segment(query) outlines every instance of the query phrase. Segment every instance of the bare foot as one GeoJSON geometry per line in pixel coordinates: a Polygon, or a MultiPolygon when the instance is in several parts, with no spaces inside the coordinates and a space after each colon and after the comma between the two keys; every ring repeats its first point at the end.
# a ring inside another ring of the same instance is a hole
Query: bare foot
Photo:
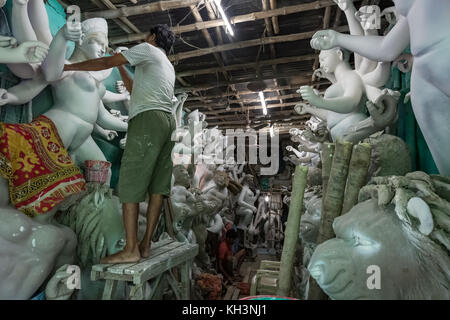
{"type": "Polygon", "coordinates": [[[101,259],[100,263],[104,264],[123,263],[127,263],[138,262],[141,258],[141,256],[137,247],[136,247],[132,250],[124,250],[117,253],[113,255],[101,259]]]}
{"type": "Polygon", "coordinates": [[[140,254],[142,258],[148,258],[150,256],[150,252],[151,244],[149,240],[148,242],[143,240],[142,240],[140,244],[139,243],[139,248],[140,254]]]}

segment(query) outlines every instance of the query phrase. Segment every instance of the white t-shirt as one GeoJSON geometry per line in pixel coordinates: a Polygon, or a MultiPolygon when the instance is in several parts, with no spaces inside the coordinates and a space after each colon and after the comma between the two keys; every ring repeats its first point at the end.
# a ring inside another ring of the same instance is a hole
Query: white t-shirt
{"type": "Polygon", "coordinates": [[[127,50],[122,52],[123,56],[128,60],[131,65],[136,67],[134,76],[133,89],[131,95],[131,107],[129,113],[129,119],[133,118],[139,113],[150,110],[161,110],[172,114],[175,79],[175,72],[173,67],[163,50],[145,42],[135,46],[127,50]]]}

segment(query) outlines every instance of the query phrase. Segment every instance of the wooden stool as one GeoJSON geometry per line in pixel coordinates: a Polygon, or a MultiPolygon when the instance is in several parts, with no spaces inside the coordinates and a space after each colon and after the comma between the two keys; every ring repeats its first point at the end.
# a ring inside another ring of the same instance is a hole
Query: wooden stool
{"type": "Polygon", "coordinates": [[[152,245],[150,252],[150,257],[146,259],[142,259],[138,262],[125,264],[97,264],[92,267],[91,276],[91,281],[102,280],[106,280],[102,300],[111,300],[111,299],[119,281],[132,282],[129,297],[130,300],[143,300],[158,299],[162,294],[162,290],[160,284],[166,280],[174,292],[178,300],[186,300],[190,299],[190,285],[189,272],[193,259],[198,253],[198,244],[179,243],[171,239],[166,239],[152,245]],[[175,267],[179,267],[181,275],[181,280],[177,281],[171,269],[175,267]],[[153,280],[151,292],[146,296],[145,293],[145,285],[148,280],[153,280]]]}

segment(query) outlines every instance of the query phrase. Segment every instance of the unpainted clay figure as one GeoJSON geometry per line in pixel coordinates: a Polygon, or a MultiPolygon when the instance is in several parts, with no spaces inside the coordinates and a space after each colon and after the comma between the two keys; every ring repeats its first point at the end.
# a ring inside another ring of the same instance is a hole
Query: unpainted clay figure
{"type": "Polygon", "coordinates": [[[74,264],[76,256],[75,251],[77,244],[77,240],[73,231],[68,228],[57,223],[54,218],[57,208],[42,215],[31,218],[16,209],[1,206],[0,211],[0,263],[0,299],[10,300],[15,299],[25,300],[30,298],[56,269],[66,264],[74,264]]]}
{"type": "Polygon", "coordinates": [[[447,55],[450,49],[450,2],[446,0],[434,0],[431,6],[429,1],[421,0],[394,0],[398,19],[397,23],[386,36],[374,36],[370,37],[345,35],[331,30],[320,31],[314,35],[311,44],[314,49],[327,50],[337,47],[345,48],[375,61],[393,61],[404,52],[409,44],[414,61],[411,79],[411,100],[414,113],[437,167],[442,175],[450,175],[450,163],[448,159],[450,152],[450,144],[443,143],[450,135],[450,107],[450,89],[447,85],[450,81],[450,62],[447,55]]]}
{"type": "Polygon", "coordinates": [[[171,200],[174,216],[173,225],[178,241],[189,242],[188,238],[192,238],[191,232],[192,222],[193,218],[198,214],[196,207],[197,197],[187,189],[190,187],[190,178],[188,173],[184,166],[178,165],[173,168],[173,175],[175,179],[174,184],[171,190],[171,200]]]}
{"type": "MultiPolygon", "coordinates": [[[[0,13],[2,16],[0,23],[7,24],[0,27],[6,32],[0,35],[0,63],[6,63],[13,73],[22,78],[33,78],[39,65],[45,58],[48,52],[48,48],[49,44],[43,39],[27,39],[23,41],[19,40],[18,37],[12,37],[7,23],[6,16],[1,8],[6,4],[6,0],[0,0],[0,13]]],[[[30,11],[36,12],[42,10],[43,3],[36,3],[30,11]]],[[[13,17],[13,30],[15,25],[15,21],[13,17]]],[[[13,8],[13,12],[15,3],[14,1],[13,8]]]]}
{"type": "Polygon", "coordinates": [[[243,187],[238,199],[237,203],[238,207],[236,211],[236,215],[239,216],[239,220],[238,227],[242,229],[247,230],[252,220],[253,216],[257,211],[257,208],[254,206],[255,202],[259,196],[261,190],[257,190],[255,194],[250,188],[250,185],[254,185],[253,184],[254,179],[252,175],[246,175],[243,181],[243,187]]]}

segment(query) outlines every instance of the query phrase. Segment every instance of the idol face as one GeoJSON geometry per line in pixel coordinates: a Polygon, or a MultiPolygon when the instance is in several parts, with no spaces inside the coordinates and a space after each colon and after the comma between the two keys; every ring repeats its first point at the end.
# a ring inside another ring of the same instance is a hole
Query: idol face
{"type": "Polygon", "coordinates": [[[87,34],[80,47],[80,48],[88,59],[95,59],[100,58],[105,56],[107,47],[108,46],[108,42],[105,36],[101,33],[90,33],[92,34],[87,34]]]}
{"type": "Polygon", "coordinates": [[[342,59],[339,54],[340,50],[336,49],[332,49],[328,50],[322,50],[319,56],[320,67],[324,70],[325,73],[334,73],[336,69],[336,68],[342,61],[342,59]]]}

